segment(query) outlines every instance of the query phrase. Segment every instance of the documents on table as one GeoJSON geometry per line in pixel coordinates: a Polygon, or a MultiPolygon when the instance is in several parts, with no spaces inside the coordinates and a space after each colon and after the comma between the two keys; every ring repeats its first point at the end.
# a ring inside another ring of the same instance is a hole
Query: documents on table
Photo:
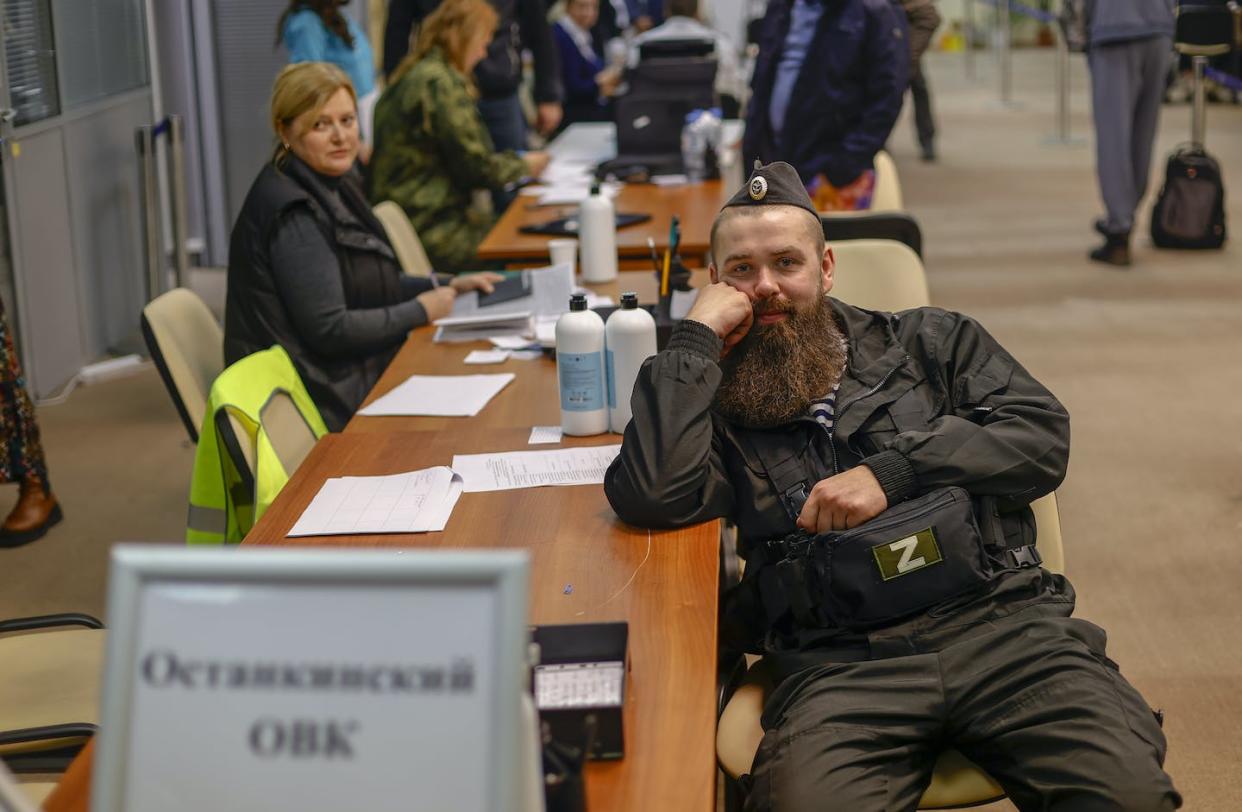
{"type": "Polygon", "coordinates": [[[390,391],[358,411],[361,416],[474,416],[515,377],[512,373],[470,375],[413,375],[390,391]]]}
{"type": "Polygon", "coordinates": [[[620,444],[613,445],[538,451],[505,452],[486,454],[454,455],[452,469],[462,476],[466,493],[557,485],[603,484],[606,469],[620,451],[620,444]]]}
{"type": "Polygon", "coordinates": [[[528,440],[528,444],[546,444],[561,443],[563,435],[562,426],[533,426],[528,440]]]}
{"type": "Polygon", "coordinates": [[[492,364],[501,363],[507,360],[510,355],[510,351],[501,349],[493,350],[474,350],[469,353],[464,360],[464,363],[472,365],[479,364],[492,364]]]}
{"type": "Polygon", "coordinates": [[[533,336],[531,318],[554,319],[567,310],[570,296],[574,291],[573,267],[569,263],[521,272],[529,275],[531,294],[481,308],[478,303],[478,292],[471,291],[456,297],[450,316],[434,321],[438,329],[433,340],[437,343],[462,341],[485,340],[495,337],[515,338],[533,336]]]}
{"type": "Polygon", "coordinates": [[[335,535],[340,534],[429,532],[443,530],[462,491],[462,478],[448,467],[440,466],[406,473],[384,476],[332,478],[326,481],[290,531],[288,536],[335,535]]]}

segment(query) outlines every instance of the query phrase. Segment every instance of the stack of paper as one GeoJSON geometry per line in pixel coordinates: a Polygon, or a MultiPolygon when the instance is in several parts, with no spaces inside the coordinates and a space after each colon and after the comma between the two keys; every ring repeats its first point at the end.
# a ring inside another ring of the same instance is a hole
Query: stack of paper
{"type": "Polygon", "coordinates": [[[620,444],[606,446],[582,447],[544,451],[527,451],[453,456],[452,468],[464,479],[464,489],[466,493],[557,485],[602,484],[607,467],[620,452],[620,444]]]}
{"type": "Polygon", "coordinates": [[[531,294],[495,305],[479,307],[478,292],[472,291],[457,297],[450,316],[433,322],[439,327],[433,340],[437,342],[484,340],[495,337],[533,337],[531,318],[555,317],[567,311],[570,295],[574,292],[572,264],[562,264],[522,272],[530,275],[531,294]]]}
{"type": "Polygon", "coordinates": [[[479,375],[414,375],[370,404],[358,410],[358,414],[368,416],[474,416],[515,377],[512,373],[479,375]]]}
{"type": "Polygon", "coordinates": [[[341,534],[430,532],[443,530],[462,491],[462,478],[445,466],[387,476],[334,478],[327,480],[290,531],[288,536],[333,535],[341,534]]]}

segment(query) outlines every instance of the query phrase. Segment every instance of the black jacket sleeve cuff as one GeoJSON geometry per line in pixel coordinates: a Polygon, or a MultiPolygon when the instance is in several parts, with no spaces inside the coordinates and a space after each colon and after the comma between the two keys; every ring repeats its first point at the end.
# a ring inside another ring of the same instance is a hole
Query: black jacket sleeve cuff
{"type": "Polygon", "coordinates": [[[871,470],[885,493],[889,506],[895,505],[909,497],[915,489],[916,475],[908,459],[898,451],[889,449],[863,459],[861,463],[871,470]]]}
{"type": "Polygon", "coordinates": [[[700,356],[714,362],[719,360],[723,346],[723,341],[708,327],[699,322],[686,319],[678,323],[672,330],[669,341],[665,349],[686,352],[700,356]]]}

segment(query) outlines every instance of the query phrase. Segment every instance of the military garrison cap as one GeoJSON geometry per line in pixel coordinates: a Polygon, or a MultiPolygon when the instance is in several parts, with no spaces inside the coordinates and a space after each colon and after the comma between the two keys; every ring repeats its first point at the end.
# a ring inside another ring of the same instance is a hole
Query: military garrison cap
{"type": "Polygon", "coordinates": [[[818,218],[818,213],[796,170],[788,163],[780,161],[762,165],[756,160],[754,169],[747,183],[725,204],[724,208],[741,206],[789,205],[802,208],[818,218]]]}

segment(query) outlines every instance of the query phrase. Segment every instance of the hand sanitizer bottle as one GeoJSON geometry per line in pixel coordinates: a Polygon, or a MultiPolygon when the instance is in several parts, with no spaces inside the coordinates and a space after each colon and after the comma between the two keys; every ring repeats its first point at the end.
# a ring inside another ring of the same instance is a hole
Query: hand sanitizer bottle
{"type": "Polygon", "coordinates": [[[631,393],[642,363],[657,352],[656,327],[654,319],[646,310],[639,308],[637,293],[624,293],[621,298],[621,307],[610,315],[605,326],[609,417],[610,431],[621,434],[631,418],[631,393]]]}
{"type": "Polygon", "coordinates": [[[567,435],[592,435],[608,432],[608,410],[605,398],[605,325],[599,315],[588,309],[585,294],[573,294],[570,300],[570,310],[558,319],[555,330],[558,385],[560,399],[562,432],[567,435]]]}
{"type": "Polygon", "coordinates": [[[583,280],[588,283],[596,283],[612,281],[617,277],[618,267],[616,240],[616,226],[613,202],[602,193],[597,183],[592,188],[590,197],[581,203],[579,211],[580,259],[583,280]]]}

